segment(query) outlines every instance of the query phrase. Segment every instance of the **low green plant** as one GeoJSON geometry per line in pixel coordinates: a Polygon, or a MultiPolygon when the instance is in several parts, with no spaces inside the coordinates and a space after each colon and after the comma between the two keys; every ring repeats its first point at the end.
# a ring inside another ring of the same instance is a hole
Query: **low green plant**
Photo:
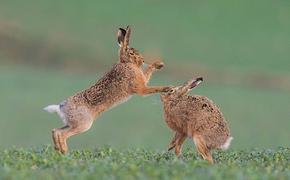
{"type": "Polygon", "coordinates": [[[72,151],[64,156],[57,153],[49,146],[43,146],[43,147],[27,149],[16,148],[3,150],[0,151],[0,179],[69,179],[74,178],[83,179],[290,179],[290,148],[265,149],[243,150],[215,151],[213,154],[215,160],[215,164],[211,165],[202,159],[196,152],[191,149],[185,148],[181,157],[176,157],[173,153],[165,151],[158,151],[138,148],[134,149],[120,150],[107,146],[101,148],[72,151]]]}

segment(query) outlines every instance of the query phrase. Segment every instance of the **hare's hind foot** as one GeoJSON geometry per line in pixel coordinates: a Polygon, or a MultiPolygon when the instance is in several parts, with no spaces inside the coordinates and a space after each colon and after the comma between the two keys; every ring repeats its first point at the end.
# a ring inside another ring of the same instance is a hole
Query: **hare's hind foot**
{"type": "Polygon", "coordinates": [[[68,151],[67,142],[66,144],[66,139],[67,139],[65,135],[67,134],[63,133],[64,131],[65,130],[69,128],[69,126],[63,126],[65,127],[54,129],[52,131],[52,136],[54,144],[55,150],[63,154],[64,154],[68,151]]]}
{"type": "MultiPolygon", "coordinates": [[[[89,123],[81,124],[77,126],[72,127],[72,126],[67,125],[61,128],[57,128],[52,130],[52,136],[55,148],[55,150],[63,154],[67,153],[68,150],[67,141],[68,138],[74,135],[79,134],[86,131],[91,128],[92,122],[89,123]]],[[[75,125],[77,125],[76,123],[75,125]]]]}
{"type": "Polygon", "coordinates": [[[210,164],[214,164],[214,162],[212,156],[210,152],[210,149],[207,148],[206,143],[203,137],[199,135],[195,135],[194,137],[193,135],[193,140],[197,149],[197,150],[204,160],[210,161],[209,162],[210,164]]]}
{"type": "Polygon", "coordinates": [[[60,147],[58,137],[56,133],[56,129],[53,129],[52,132],[52,137],[54,145],[54,149],[57,151],[61,150],[60,149],[60,147]]]}

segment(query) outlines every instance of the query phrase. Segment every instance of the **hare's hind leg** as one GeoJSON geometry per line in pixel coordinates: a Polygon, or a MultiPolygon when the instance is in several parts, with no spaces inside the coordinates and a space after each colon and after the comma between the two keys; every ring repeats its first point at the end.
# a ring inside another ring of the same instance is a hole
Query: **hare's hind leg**
{"type": "Polygon", "coordinates": [[[80,126],[76,126],[72,127],[70,126],[65,126],[61,128],[54,129],[53,132],[53,140],[55,145],[55,149],[61,153],[64,154],[68,151],[67,140],[70,137],[74,135],[79,134],[86,131],[91,128],[92,123],[88,123],[90,124],[83,124],[80,126]]]}
{"type": "Polygon", "coordinates": [[[176,131],[175,135],[170,143],[168,150],[169,151],[173,149],[174,148],[175,148],[175,152],[176,156],[179,156],[181,152],[182,145],[186,138],[186,134],[181,133],[177,132],[176,131]]]}
{"type": "Polygon", "coordinates": [[[170,143],[168,147],[168,151],[171,151],[174,147],[175,149],[176,143],[176,141],[178,137],[179,133],[176,132],[170,143]]]}
{"type": "Polygon", "coordinates": [[[196,146],[198,152],[200,153],[203,158],[204,159],[208,161],[212,164],[214,163],[213,160],[212,156],[209,149],[207,148],[206,143],[203,137],[199,135],[195,135],[194,137],[193,135],[193,140],[196,146]]]}
{"type": "Polygon", "coordinates": [[[64,129],[68,127],[69,126],[63,126],[65,127],[53,129],[52,132],[52,137],[54,145],[54,147],[56,151],[60,151],[61,148],[60,137],[61,139],[59,131],[62,129],[64,129]]]}
{"type": "Polygon", "coordinates": [[[176,156],[179,156],[181,152],[182,146],[182,145],[184,142],[187,136],[185,135],[187,134],[183,134],[181,132],[176,140],[175,152],[176,156]]]}
{"type": "Polygon", "coordinates": [[[66,141],[63,140],[63,136],[61,132],[69,128],[69,126],[63,126],[65,127],[53,129],[52,132],[52,136],[54,144],[55,150],[60,152],[65,153],[64,151],[67,151],[67,148],[66,141]]]}
{"type": "Polygon", "coordinates": [[[67,142],[66,142],[68,138],[74,135],[79,134],[88,130],[92,126],[93,120],[93,119],[88,113],[80,111],[79,113],[75,113],[74,116],[70,116],[70,118],[66,119],[67,125],[61,128],[54,129],[52,132],[53,140],[55,145],[55,149],[63,154],[64,154],[68,151],[67,142]]]}

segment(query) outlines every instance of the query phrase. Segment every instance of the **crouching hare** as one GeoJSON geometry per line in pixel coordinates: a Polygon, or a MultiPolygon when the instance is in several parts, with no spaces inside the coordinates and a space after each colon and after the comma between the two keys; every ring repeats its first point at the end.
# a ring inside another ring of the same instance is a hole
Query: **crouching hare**
{"type": "Polygon", "coordinates": [[[197,150],[205,160],[207,160],[211,163],[213,163],[213,159],[210,151],[213,149],[226,149],[229,147],[230,143],[233,138],[230,135],[229,128],[221,112],[217,106],[210,100],[204,96],[194,95],[193,96],[187,95],[188,92],[202,82],[204,80],[202,78],[198,78],[193,80],[189,81],[182,86],[173,87],[167,92],[161,94],[161,100],[164,106],[164,114],[165,120],[167,124],[175,133],[175,134],[169,146],[168,150],[175,148],[175,154],[178,156],[181,152],[182,145],[186,138],[187,137],[191,138],[195,144],[197,150]]]}
{"type": "Polygon", "coordinates": [[[164,92],[168,91],[171,88],[164,86],[148,87],[147,84],[154,70],[163,68],[163,62],[157,61],[151,64],[143,71],[141,66],[143,65],[144,61],[142,56],[136,49],[129,47],[129,41],[131,30],[129,26],[126,29],[120,28],[117,35],[118,43],[120,47],[119,52],[119,62],[112,66],[112,68],[100,79],[92,86],[68,98],[60,104],[47,106],[44,110],[51,112],[56,112],[64,122],[64,126],[60,128],[52,129],[52,136],[54,144],[56,150],[64,154],[68,151],[67,143],[66,142],[69,137],[87,131],[92,125],[95,119],[103,112],[129,99],[133,94],[145,95],[153,93],[164,92]]]}

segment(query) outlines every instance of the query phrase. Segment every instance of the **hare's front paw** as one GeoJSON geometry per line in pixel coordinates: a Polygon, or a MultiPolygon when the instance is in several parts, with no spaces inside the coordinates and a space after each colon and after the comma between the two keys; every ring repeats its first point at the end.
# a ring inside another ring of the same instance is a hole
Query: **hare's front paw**
{"type": "Polygon", "coordinates": [[[160,61],[157,61],[153,63],[152,66],[156,69],[161,69],[164,65],[164,63],[160,61]]]}

